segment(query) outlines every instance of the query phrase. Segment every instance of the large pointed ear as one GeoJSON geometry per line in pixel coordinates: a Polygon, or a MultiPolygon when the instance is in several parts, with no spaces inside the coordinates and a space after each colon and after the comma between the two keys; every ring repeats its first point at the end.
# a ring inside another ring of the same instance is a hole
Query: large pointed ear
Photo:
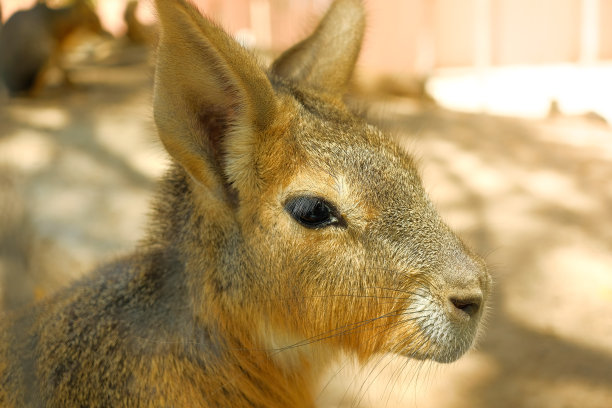
{"type": "Polygon", "coordinates": [[[272,72],[280,76],[332,93],[343,93],[350,78],[360,51],[365,27],[365,13],[361,0],[335,0],[316,29],[311,35],[282,54],[272,65],[272,72]]]}
{"type": "Polygon", "coordinates": [[[233,195],[232,188],[240,178],[248,177],[248,169],[233,167],[236,171],[229,170],[228,160],[229,156],[248,164],[258,137],[273,123],[276,112],[277,100],[268,78],[253,56],[218,26],[202,16],[196,8],[184,0],[155,0],[161,27],[155,78],[154,105],[154,116],[160,137],[167,151],[198,182],[214,190],[219,187],[233,195]]]}

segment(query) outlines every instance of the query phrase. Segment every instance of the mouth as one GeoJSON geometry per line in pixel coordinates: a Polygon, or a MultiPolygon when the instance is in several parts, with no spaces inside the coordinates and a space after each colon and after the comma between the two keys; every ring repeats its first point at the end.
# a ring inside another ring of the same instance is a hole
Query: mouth
{"type": "Polygon", "coordinates": [[[450,363],[455,361],[465,354],[473,345],[477,336],[482,312],[482,304],[471,300],[450,300],[451,305],[441,304],[428,293],[418,295],[404,313],[410,317],[410,334],[401,336],[399,343],[403,345],[399,354],[416,360],[431,360],[442,363],[450,363]]]}

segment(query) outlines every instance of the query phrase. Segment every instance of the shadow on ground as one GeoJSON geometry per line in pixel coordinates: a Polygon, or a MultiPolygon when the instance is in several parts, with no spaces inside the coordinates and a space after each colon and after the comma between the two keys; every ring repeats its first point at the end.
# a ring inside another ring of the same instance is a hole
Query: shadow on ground
{"type": "MultiPolygon", "coordinates": [[[[425,184],[446,220],[488,261],[497,285],[485,332],[478,349],[451,366],[424,366],[423,372],[400,377],[397,370],[411,364],[393,358],[357,373],[341,368],[320,399],[340,406],[473,407],[609,407],[612,400],[612,211],[612,131],[606,126],[581,119],[562,118],[532,121],[451,112],[401,99],[369,102],[368,115],[419,157],[425,184]],[[377,380],[362,387],[365,377],[377,380]]],[[[132,248],[142,233],[154,179],[163,171],[165,157],[156,141],[150,113],[151,71],[145,58],[117,65],[85,67],[76,73],[77,89],[49,93],[36,100],[20,99],[5,103],[0,110],[0,153],[2,198],[14,216],[2,218],[2,258],[8,260],[0,270],[3,308],[10,308],[55,290],[101,261],[132,248]]]]}

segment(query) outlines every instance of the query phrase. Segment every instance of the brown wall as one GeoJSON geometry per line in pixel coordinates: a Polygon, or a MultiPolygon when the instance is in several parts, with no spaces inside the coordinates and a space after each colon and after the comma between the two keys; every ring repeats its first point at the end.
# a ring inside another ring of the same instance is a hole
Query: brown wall
{"type": "Polygon", "coordinates": [[[492,2],[492,14],[491,18],[492,28],[492,61],[494,65],[564,62],[573,62],[579,59],[581,4],[581,0],[499,0],[492,2]]]}
{"type": "Polygon", "coordinates": [[[612,60],[612,0],[601,0],[599,3],[599,38],[598,36],[599,44],[599,58],[607,60],[612,60]]]}
{"type": "MultiPolygon", "coordinates": [[[[612,59],[612,0],[364,0],[368,11],[368,28],[360,65],[364,70],[377,73],[424,73],[436,67],[464,67],[494,65],[584,62],[612,59]]],[[[301,38],[316,24],[317,16],[323,12],[332,0],[192,0],[204,11],[219,21],[233,33],[248,32],[258,38],[258,46],[278,51],[301,38]]],[[[113,33],[120,35],[124,29],[121,17],[126,0],[98,0],[98,9],[105,24],[113,33]]],[[[36,0],[2,0],[4,20],[16,9],[28,7],[36,0]]],[[[150,21],[152,14],[143,6],[142,17],[150,21]]]]}
{"type": "Polygon", "coordinates": [[[438,0],[433,2],[435,35],[434,43],[436,56],[435,61],[435,66],[468,66],[474,64],[476,59],[476,45],[475,38],[478,28],[476,19],[477,7],[477,1],[473,0],[458,1],[456,0],[438,0]]]}

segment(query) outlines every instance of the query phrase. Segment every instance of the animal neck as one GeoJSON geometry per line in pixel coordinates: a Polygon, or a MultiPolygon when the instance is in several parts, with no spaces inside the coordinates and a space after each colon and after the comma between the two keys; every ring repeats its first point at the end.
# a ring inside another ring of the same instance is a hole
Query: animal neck
{"type": "Polygon", "coordinates": [[[314,391],[317,381],[317,371],[312,362],[303,355],[287,365],[282,360],[288,358],[292,359],[297,356],[283,356],[284,351],[268,349],[264,345],[249,338],[243,339],[237,339],[232,336],[234,340],[221,369],[228,374],[218,379],[227,385],[228,381],[241,396],[229,404],[222,404],[218,406],[243,406],[290,407],[314,407],[314,391]]]}
{"type": "Polygon", "coordinates": [[[162,182],[146,247],[171,254],[178,266],[168,266],[169,272],[184,281],[195,330],[191,330],[190,362],[212,354],[218,357],[213,361],[204,361],[201,370],[211,387],[222,390],[212,397],[212,406],[232,406],[307,407],[314,406],[312,393],[321,372],[329,363],[330,357],[313,346],[300,344],[304,341],[273,330],[263,323],[266,303],[257,298],[248,271],[244,270],[246,252],[235,220],[227,217],[228,212],[214,195],[207,196],[181,167],[175,165],[162,182]]]}

